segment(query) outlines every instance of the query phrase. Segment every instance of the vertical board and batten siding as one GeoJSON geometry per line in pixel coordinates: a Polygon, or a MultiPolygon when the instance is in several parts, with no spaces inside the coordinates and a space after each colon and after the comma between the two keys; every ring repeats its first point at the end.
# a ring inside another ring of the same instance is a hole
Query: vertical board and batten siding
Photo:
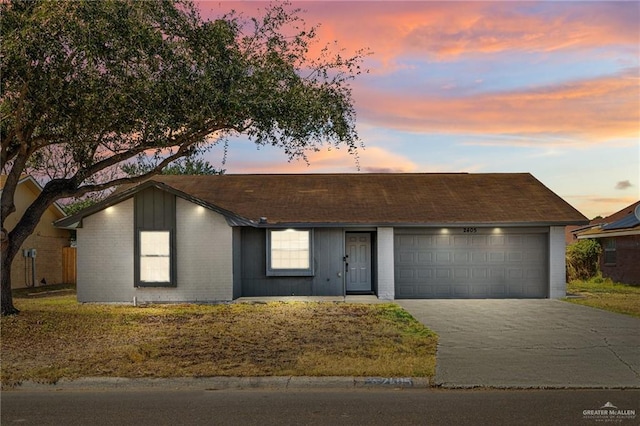
{"type": "Polygon", "coordinates": [[[437,229],[395,229],[395,298],[544,298],[549,296],[549,257],[548,228],[510,229],[495,230],[491,228],[465,228],[452,228],[443,232],[437,229]]]}
{"type": "MultiPolygon", "coordinates": [[[[176,248],[176,195],[154,188],[149,188],[134,195],[134,216],[135,224],[134,247],[134,264],[135,278],[140,276],[140,231],[170,231],[170,238],[171,252],[175,254],[176,248]]],[[[177,282],[176,271],[176,256],[172,254],[170,272],[171,276],[170,280],[173,286],[177,282]]],[[[136,279],[136,286],[144,284],[136,279]]]]}
{"type": "Polygon", "coordinates": [[[232,296],[234,300],[242,296],[242,244],[241,240],[242,236],[242,228],[238,227],[232,227],[232,242],[233,264],[233,287],[232,296]]]}
{"type": "Polygon", "coordinates": [[[132,302],[135,296],[138,302],[193,302],[225,301],[233,299],[233,261],[232,230],[223,216],[177,197],[176,202],[176,263],[177,287],[162,288],[156,287],[134,288],[134,199],[129,199],[85,218],[77,233],[78,255],[78,301],[83,302],[132,302]]]}
{"type": "Polygon", "coordinates": [[[266,229],[243,228],[241,232],[241,267],[242,281],[241,295],[245,297],[276,296],[327,296],[344,294],[343,271],[344,234],[342,229],[326,228],[318,228],[314,230],[314,276],[299,276],[291,277],[266,275],[266,229]]]}

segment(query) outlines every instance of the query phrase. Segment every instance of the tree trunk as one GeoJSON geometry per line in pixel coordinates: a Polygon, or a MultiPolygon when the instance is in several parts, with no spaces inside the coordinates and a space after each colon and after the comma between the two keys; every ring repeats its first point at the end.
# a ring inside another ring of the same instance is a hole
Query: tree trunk
{"type": "Polygon", "coordinates": [[[15,253],[11,254],[9,248],[9,241],[8,234],[5,229],[2,229],[1,234],[1,285],[0,289],[1,309],[1,316],[14,315],[20,312],[14,307],[13,303],[11,287],[11,268],[12,262],[15,257],[15,253]]]}

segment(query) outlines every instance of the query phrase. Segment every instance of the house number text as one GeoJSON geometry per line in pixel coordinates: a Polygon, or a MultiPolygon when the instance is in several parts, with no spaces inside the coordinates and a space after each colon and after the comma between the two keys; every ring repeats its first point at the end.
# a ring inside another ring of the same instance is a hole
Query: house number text
{"type": "Polygon", "coordinates": [[[477,233],[477,228],[475,227],[467,227],[463,228],[463,233],[477,233]]]}

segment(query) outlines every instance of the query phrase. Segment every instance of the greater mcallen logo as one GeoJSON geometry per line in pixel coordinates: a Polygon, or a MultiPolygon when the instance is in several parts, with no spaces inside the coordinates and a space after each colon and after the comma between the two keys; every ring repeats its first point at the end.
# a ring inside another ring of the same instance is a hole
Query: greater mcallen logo
{"type": "Polygon", "coordinates": [[[617,422],[625,420],[632,420],[636,418],[636,410],[620,409],[610,402],[608,402],[597,410],[583,410],[583,418],[586,419],[604,422],[617,422]]]}

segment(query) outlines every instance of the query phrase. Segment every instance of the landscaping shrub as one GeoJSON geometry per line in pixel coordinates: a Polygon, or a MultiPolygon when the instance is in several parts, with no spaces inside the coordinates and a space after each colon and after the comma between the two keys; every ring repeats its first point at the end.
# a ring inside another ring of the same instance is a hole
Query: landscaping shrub
{"type": "Polygon", "coordinates": [[[569,245],[566,249],[566,257],[567,277],[568,281],[579,280],[586,280],[597,275],[598,271],[598,259],[601,252],[601,245],[594,239],[583,239],[569,245]]]}

